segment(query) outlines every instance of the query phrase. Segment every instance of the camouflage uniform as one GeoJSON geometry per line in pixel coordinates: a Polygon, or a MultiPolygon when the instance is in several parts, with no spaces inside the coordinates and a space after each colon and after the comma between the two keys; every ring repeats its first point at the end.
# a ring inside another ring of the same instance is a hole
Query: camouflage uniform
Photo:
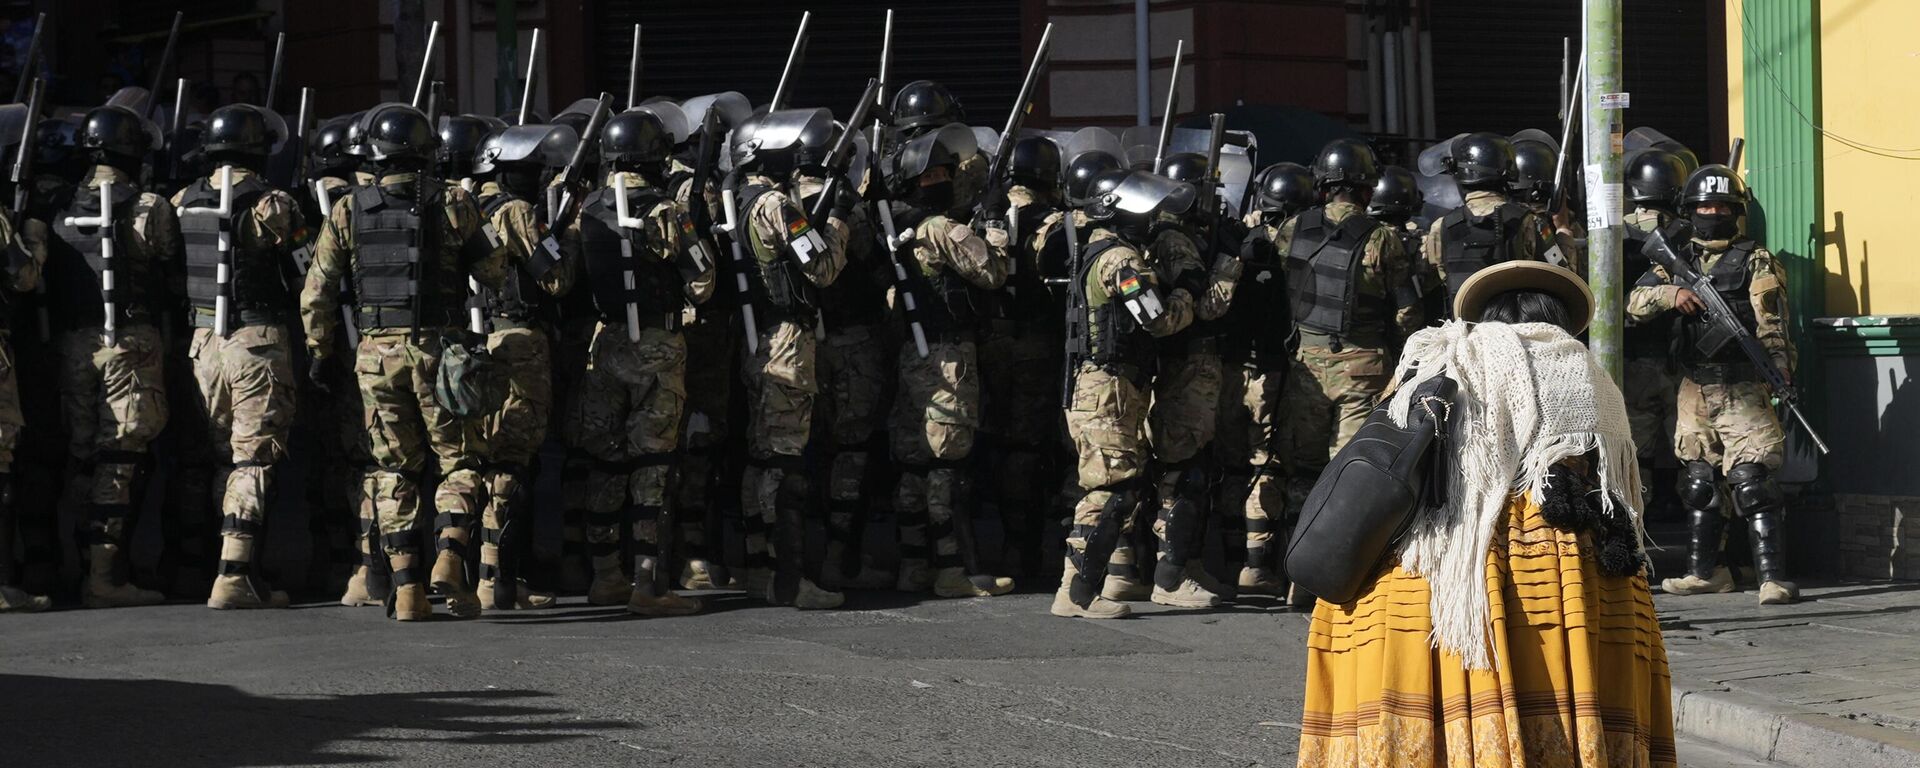
{"type": "Polygon", "coordinates": [[[1149,458],[1147,424],[1154,349],[1149,338],[1169,336],[1186,328],[1193,321],[1195,298],[1184,288],[1162,286],[1142,251],[1102,226],[1093,230],[1083,253],[1085,291],[1090,357],[1077,366],[1066,422],[1077,451],[1079,485],[1087,490],[1074,511],[1065,572],[1053,612],[1079,616],[1063,600],[1082,609],[1090,607],[1104,587],[1109,560],[1144,500],[1142,476],[1149,458]],[[1151,290],[1163,297],[1164,312],[1142,328],[1120,304],[1151,290]]]}
{"type": "Polygon", "coordinates": [[[739,213],[745,226],[740,246],[749,252],[748,280],[755,288],[754,299],[758,336],[754,350],[743,350],[742,365],[747,405],[747,467],[740,486],[750,591],[758,593],[764,580],[769,601],[781,604],[801,601],[805,607],[836,607],[841,599],[829,591],[813,602],[806,597],[815,589],[801,574],[804,542],[801,511],[809,494],[801,456],[809,440],[815,397],[818,392],[816,322],[810,302],[797,299],[833,282],[845,266],[846,222],[834,217],[822,230],[811,230],[798,203],[773,179],[754,172],[745,178],[745,188],[751,191],[741,200],[739,213]],[[770,300],[765,275],[786,273],[797,302],[783,309],[770,300]],[[798,262],[789,239],[817,234],[825,244],[805,265],[798,262]]]}
{"type": "Polygon", "coordinates": [[[72,460],[67,492],[71,506],[88,509],[88,539],[91,562],[85,595],[89,607],[158,602],[159,594],[133,589],[117,571],[129,520],[139,502],[136,492],[149,444],[167,423],[168,411],[163,373],[164,349],[150,303],[155,285],[163,285],[180,242],[172,205],[156,194],[138,192],[127,173],[109,166],[95,166],[83,180],[64,215],[58,217],[45,271],[55,328],[62,404],[72,460]],[[104,334],[101,277],[92,264],[99,250],[98,228],[68,225],[67,218],[98,216],[99,189],[107,185],[114,191],[114,290],[106,297],[114,300],[116,329],[110,342],[104,334]]]}
{"type": "Polygon", "coordinates": [[[534,524],[531,514],[531,464],[545,442],[553,408],[552,363],[544,296],[564,296],[573,285],[575,269],[575,237],[556,238],[559,254],[547,253],[532,203],[510,195],[496,181],[486,181],[475,197],[514,270],[506,291],[484,291],[480,298],[488,316],[487,348],[493,360],[506,372],[507,392],[499,410],[486,416],[482,425],[483,477],[488,496],[479,522],[484,532],[480,549],[480,596],[486,608],[508,609],[549,605],[552,597],[524,589],[516,566],[534,524]]]}
{"type": "Polygon", "coordinates": [[[1293,365],[1291,313],[1278,310],[1289,302],[1285,258],[1272,244],[1285,220],[1273,220],[1256,211],[1247,215],[1250,230],[1242,252],[1242,278],[1225,320],[1228,329],[1222,339],[1223,369],[1214,453],[1225,475],[1219,503],[1222,508],[1242,510],[1241,526],[1223,525],[1223,535],[1238,535],[1241,541],[1221,540],[1229,563],[1235,560],[1234,548],[1245,549],[1239,589],[1270,594],[1279,590],[1274,535],[1286,512],[1280,436],[1280,410],[1288,370],[1293,365]]]}
{"type": "MultiPolygon", "coordinates": [[[[31,290],[13,295],[10,342],[25,422],[13,465],[14,503],[20,542],[22,587],[31,594],[48,594],[57,587],[64,549],[60,540],[58,519],[63,511],[61,483],[67,472],[68,438],[64,428],[55,337],[43,280],[31,290]]],[[[47,222],[59,221],[74,181],[44,166],[35,168],[26,218],[19,230],[26,236],[37,234],[42,251],[51,236],[47,222]]]]}
{"type": "MultiPolygon", "coordinates": [[[[1513,211],[1517,214],[1511,234],[1504,234],[1504,260],[1522,260],[1543,261],[1555,243],[1550,228],[1544,219],[1518,203],[1513,203],[1513,211]]],[[[1450,317],[1452,300],[1460,285],[1471,273],[1450,275],[1447,263],[1447,245],[1453,236],[1448,233],[1449,218],[1463,210],[1456,210],[1434,221],[1424,241],[1422,259],[1439,284],[1446,287],[1444,307],[1450,317]]],[[[1465,190],[1464,214],[1473,217],[1497,216],[1511,201],[1505,192],[1492,190],[1465,190]]]]}
{"type": "MultiPolygon", "coordinates": [[[[482,217],[469,195],[455,186],[424,190],[439,197],[439,216],[429,210],[418,219],[437,220],[438,228],[430,239],[437,252],[419,254],[419,314],[394,304],[391,287],[378,285],[377,267],[362,254],[373,246],[393,250],[396,237],[387,230],[363,247],[356,219],[364,215],[378,219],[410,206],[421,190],[414,173],[394,172],[337,203],[321,233],[301,297],[301,310],[310,354],[323,361],[330,356],[339,326],[338,288],[343,277],[353,276],[361,337],[353,366],[364,406],[364,418],[376,466],[367,473],[366,488],[373,502],[396,588],[426,581],[419,569],[422,487],[436,477],[431,500],[440,519],[473,520],[481,509],[481,478],[478,470],[479,424],[447,412],[433,395],[444,334],[463,325],[468,273],[496,290],[509,274],[505,249],[494,249],[481,234],[482,217]]],[[[478,597],[455,584],[434,585],[449,593],[449,610],[459,615],[477,615],[478,597]]]]}
{"type": "MultiPolygon", "coordinates": [[[[1346,444],[1361,426],[1390,378],[1399,337],[1418,329],[1423,322],[1411,288],[1411,260],[1402,252],[1400,238],[1390,229],[1376,222],[1364,235],[1352,273],[1345,333],[1315,326],[1302,303],[1312,286],[1290,278],[1299,343],[1282,404],[1284,462],[1289,480],[1289,508],[1296,509],[1333,454],[1346,444]]],[[[1289,255],[1304,220],[1321,210],[1327,227],[1338,227],[1350,217],[1365,215],[1353,202],[1331,202],[1322,209],[1309,210],[1282,225],[1274,236],[1275,249],[1289,255]]]]}
{"type": "Polygon", "coordinates": [[[977,587],[967,580],[967,561],[972,553],[972,523],[965,511],[965,461],[972,451],[981,415],[980,383],[974,330],[978,319],[971,313],[975,294],[999,288],[1006,280],[1007,259],[1005,231],[991,229],[985,238],[945,215],[927,215],[896,205],[894,219],[901,231],[912,230],[914,239],[902,249],[926,338],[928,353],[923,359],[911,338],[901,344],[897,357],[899,387],[890,419],[890,451],[902,470],[893,497],[903,554],[900,581],[903,588],[922,588],[929,583],[940,596],[973,596],[1004,593],[1012,588],[1011,579],[977,587]],[[935,572],[929,578],[927,561],[912,556],[925,551],[935,572]]]}
{"type": "Polygon", "coordinates": [[[1170,228],[1161,231],[1150,248],[1150,258],[1161,284],[1179,286],[1194,297],[1194,325],[1160,343],[1148,426],[1157,472],[1158,517],[1151,527],[1158,541],[1154,586],[1164,591],[1177,590],[1186,578],[1188,560],[1197,560],[1202,549],[1200,537],[1209,508],[1207,490],[1213,481],[1203,461],[1217,434],[1219,402],[1224,380],[1218,347],[1219,321],[1230,307],[1243,266],[1237,257],[1218,253],[1210,265],[1198,242],[1182,230],[1170,228]]]}
{"type": "MultiPolygon", "coordinates": [[[[874,567],[864,553],[865,524],[869,515],[866,490],[871,475],[869,450],[886,423],[886,400],[894,369],[887,350],[894,338],[887,327],[887,290],[893,278],[890,262],[879,253],[873,223],[862,209],[851,212],[845,246],[847,266],[829,287],[822,290],[822,312],[828,334],[818,353],[824,396],[820,401],[831,452],[827,483],[827,546],[820,574],[825,589],[891,587],[891,576],[874,567]]],[[[793,187],[803,200],[810,203],[825,187],[820,179],[811,176],[796,176],[793,187]]],[[[917,559],[926,560],[924,550],[917,559]]]]}
{"type": "MultiPolygon", "coordinates": [[[[1681,323],[1686,354],[1678,389],[1674,449],[1686,470],[1679,496],[1693,515],[1689,575],[1662,583],[1667,592],[1690,593],[1724,580],[1729,590],[1732,582],[1718,566],[1728,506],[1749,523],[1756,567],[1763,583],[1762,602],[1770,602],[1769,589],[1782,586],[1785,500],[1771,476],[1783,465],[1785,436],[1765,381],[1733,341],[1710,358],[1693,349],[1689,337],[1699,332],[1698,321],[1689,318],[1681,323]]],[[[1787,325],[1787,292],[1784,270],[1765,248],[1744,237],[1732,240],[1695,240],[1676,249],[1683,258],[1694,258],[1699,271],[1710,279],[1721,297],[1759,341],[1777,368],[1790,374],[1795,353],[1787,325]]],[[[1680,286],[1671,284],[1667,272],[1656,264],[1633,288],[1625,310],[1636,322],[1652,321],[1675,308],[1680,286]]],[[[1792,588],[1787,586],[1784,601],[1791,601],[1792,588]]]]}
{"type": "MultiPolygon", "coordinates": [[[[210,268],[220,258],[213,242],[222,226],[213,217],[182,214],[181,226],[187,247],[189,318],[193,332],[187,355],[198,393],[196,426],[207,427],[205,433],[184,436],[183,445],[208,444],[215,467],[208,491],[216,499],[222,515],[220,575],[208,604],[215,607],[250,607],[285,602],[266,588],[255,565],[255,542],[264,535],[277,466],[286,458],[295,411],[296,382],[288,324],[293,318],[293,294],[289,282],[292,251],[304,220],[292,195],[266,185],[249,170],[233,168],[235,206],[253,203],[246,211],[234,211],[230,228],[230,284],[225,337],[215,331],[214,294],[220,292],[210,268]]],[[[218,206],[219,174],[182,189],[171,201],[176,210],[218,206]]],[[[182,498],[175,503],[192,504],[194,499],[182,498]]]]}
{"type": "MultiPolygon", "coordinates": [[[[26,422],[21,405],[21,393],[16,373],[16,355],[13,344],[14,337],[4,315],[0,315],[0,612],[42,610],[52,605],[49,599],[14,588],[13,546],[17,517],[14,495],[13,458],[26,422]]],[[[37,220],[23,219],[17,229],[12,214],[0,210],[0,243],[6,243],[4,257],[4,294],[9,297],[32,291],[40,281],[41,268],[46,258],[46,227],[37,220]]]]}
{"type": "MultiPolygon", "coordinates": [[[[1055,238],[1063,236],[1063,212],[1036,197],[1031,188],[1015,185],[1008,190],[1009,216],[1016,243],[1010,244],[1007,281],[993,304],[1000,311],[985,323],[977,351],[984,396],[983,432],[997,440],[987,460],[978,465],[995,491],[1006,542],[1001,570],[1015,577],[1042,567],[1043,530],[1057,524],[1048,522],[1058,466],[1057,456],[1060,439],[1061,303],[1044,282],[1049,272],[1044,258],[1055,238]]],[[[1076,232],[1085,232],[1085,215],[1076,212],[1076,232]]]]}
{"type": "MultiPolygon", "coordinates": [[[[713,287],[711,262],[696,270],[686,264],[703,245],[683,207],[633,174],[614,174],[589,200],[572,229],[582,241],[586,286],[602,318],[591,345],[572,444],[583,448],[595,461],[587,489],[589,521],[626,518],[634,553],[629,609],[646,614],[689,613],[700,608],[700,603],[669,594],[674,575],[666,571],[671,553],[673,519],[668,514],[669,477],[685,414],[687,346],[679,331],[685,301],[703,302],[713,287]],[[645,221],[643,232],[633,234],[636,265],[624,265],[613,237],[630,236],[610,223],[617,193],[635,198],[633,215],[645,221]],[[624,305],[635,304],[640,327],[629,329],[624,305]],[[622,269],[633,272],[636,289],[623,294],[622,269]]],[[[617,540],[616,530],[590,524],[587,537],[594,550],[595,592],[611,594],[604,582],[621,576],[620,562],[606,553],[617,540]]]]}

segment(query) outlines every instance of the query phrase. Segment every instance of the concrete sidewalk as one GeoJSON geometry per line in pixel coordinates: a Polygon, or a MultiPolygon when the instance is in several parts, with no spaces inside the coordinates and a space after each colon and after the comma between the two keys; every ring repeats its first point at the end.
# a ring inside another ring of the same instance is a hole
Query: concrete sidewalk
{"type": "Polygon", "coordinates": [[[1874,582],[1803,585],[1803,603],[1789,606],[1759,607],[1753,591],[1684,597],[1655,594],[1673,675],[1677,728],[1681,734],[1794,766],[1864,768],[1920,765],[1920,617],[1920,582],[1874,582]]]}

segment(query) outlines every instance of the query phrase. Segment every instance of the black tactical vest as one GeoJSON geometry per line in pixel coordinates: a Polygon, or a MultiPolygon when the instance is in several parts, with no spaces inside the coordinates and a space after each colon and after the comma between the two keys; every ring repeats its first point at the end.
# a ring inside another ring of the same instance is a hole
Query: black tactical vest
{"type": "MultiPolygon", "coordinates": [[[[1009,244],[1010,267],[1004,286],[987,296],[988,305],[982,309],[991,317],[1023,323],[1050,322],[1059,316],[1057,305],[1045,282],[1045,276],[1039,268],[1042,255],[1030,252],[1032,239],[1049,216],[1060,211],[1038,202],[1013,210],[1017,214],[1010,223],[1009,244]]],[[[1054,230],[1057,235],[1065,230],[1062,225],[1054,230]]]]}
{"type": "MultiPolygon", "coordinates": [[[[1706,274],[1713,287],[1744,329],[1751,334],[1757,330],[1757,318],[1752,304],[1750,259],[1757,245],[1752,241],[1743,239],[1733,243],[1706,274]]],[[[1707,322],[1702,315],[1685,317],[1683,322],[1690,341],[1687,347],[1693,354],[1694,362],[1743,363],[1748,361],[1738,343],[1728,343],[1710,358],[1701,357],[1690,342],[1698,338],[1707,331],[1707,322]]],[[[1699,265],[1704,259],[1704,249],[1696,243],[1688,242],[1681,255],[1699,265]]]]}
{"type": "Polygon", "coordinates": [[[1367,239],[1378,223],[1358,210],[1336,225],[1327,220],[1324,208],[1313,208],[1299,215],[1286,261],[1293,320],[1297,326],[1335,337],[1346,336],[1350,331],[1355,301],[1378,301],[1357,295],[1358,274],[1367,239]]]}
{"type": "Polygon", "coordinates": [[[76,227],[66,223],[69,217],[88,218],[100,215],[99,191],[78,186],[64,209],[53,216],[53,233],[43,277],[47,286],[47,298],[56,328],[68,330],[103,326],[105,301],[114,302],[118,327],[149,322],[152,310],[148,304],[152,265],[144,258],[132,257],[126,250],[131,244],[132,205],[138,198],[138,190],[130,184],[114,183],[109,192],[115,220],[112,236],[114,241],[114,288],[110,295],[103,290],[102,275],[107,266],[103,257],[101,227],[76,227]]]}
{"type": "MultiPolygon", "coordinates": [[[[913,294],[920,311],[919,318],[930,341],[949,340],[961,333],[977,329],[982,318],[981,307],[988,302],[987,291],[972,284],[951,269],[940,269],[928,276],[915,260],[903,254],[906,264],[906,289],[913,294]]],[[[896,226],[900,231],[912,229],[918,232],[926,221],[934,216],[903,204],[896,204],[894,215],[896,226]]],[[[947,219],[949,226],[958,227],[966,225],[947,219]]]]}
{"type": "MultiPolygon", "coordinates": [[[[1102,367],[1120,365],[1132,366],[1138,373],[1145,374],[1153,370],[1158,351],[1158,341],[1147,329],[1140,325],[1115,296],[1096,297],[1089,293],[1086,326],[1089,332],[1089,361],[1102,367]]],[[[1124,244],[1116,238],[1106,238],[1089,243],[1082,255],[1083,267],[1076,277],[1084,286],[1104,251],[1124,244]]]]}
{"type": "MultiPolygon", "coordinates": [[[[580,219],[583,257],[588,291],[602,319],[614,323],[626,322],[625,305],[635,303],[643,327],[675,327],[684,299],[681,274],[661,250],[670,246],[656,241],[646,230],[619,227],[614,187],[596,190],[585,202],[580,219]],[[631,265],[622,257],[621,242],[631,243],[631,265]],[[633,272],[634,288],[626,289],[626,274],[633,272]]],[[[626,190],[631,211],[644,218],[669,200],[664,192],[651,186],[626,190]]]]}
{"type": "MultiPolygon", "coordinates": [[[[892,282],[891,266],[886,255],[873,250],[882,247],[874,242],[866,243],[864,252],[860,244],[850,242],[845,244],[847,261],[846,266],[831,284],[821,289],[823,318],[830,329],[875,325],[884,322],[887,316],[886,289],[892,282]]],[[[817,196],[803,201],[803,208],[810,210],[817,196]]],[[[715,291],[716,298],[730,291],[715,291]]]]}
{"type": "Polygon", "coordinates": [[[754,262],[743,267],[761,333],[768,332],[774,323],[789,322],[811,329],[817,321],[818,291],[789,252],[785,232],[775,233],[774,257],[764,261],[758,258],[752,243],[755,238],[747,221],[760,197],[774,189],[769,185],[752,184],[744,186],[736,208],[743,220],[742,230],[737,236],[749,239],[741,244],[754,262]]]}
{"type": "Polygon", "coordinates": [[[1289,306],[1291,301],[1286,259],[1279,254],[1270,240],[1249,238],[1248,247],[1243,248],[1243,270],[1227,312],[1222,319],[1223,333],[1221,348],[1223,360],[1249,365],[1261,370],[1276,370],[1289,364],[1292,356],[1288,342],[1292,334],[1292,313],[1273,310],[1289,306]]]}
{"type": "MultiPolygon", "coordinates": [[[[288,256],[278,249],[241,249],[232,231],[239,217],[248,214],[272,187],[253,175],[235,183],[232,205],[233,216],[225,220],[210,216],[179,216],[179,225],[186,251],[187,294],[191,306],[197,311],[192,313],[196,325],[212,328],[215,300],[218,295],[217,270],[222,258],[217,245],[222,229],[227,230],[233,250],[228,254],[230,277],[227,289],[229,301],[229,328],[283,322],[289,315],[294,299],[281,267],[288,256]]],[[[218,207],[221,193],[203,176],[183,192],[179,209],[218,207]]]]}
{"type": "MultiPolygon", "coordinates": [[[[459,324],[450,306],[442,305],[423,284],[432,268],[428,261],[437,257],[426,240],[426,227],[439,227],[439,216],[424,217],[414,211],[414,201],[391,195],[376,183],[356,188],[351,197],[355,247],[352,262],[353,289],[358,303],[359,325],[362,331],[390,328],[439,327],[459,324]],[[416,305],[424,316],[415,317],[416,305]]],[[[419,202],[420,211],[429,211],[442,206],[444,192],[436,182],[426,186],[426,199],[419,202]]]]}
{"type": "MultiPolygon", "coordinates": [[[[500,290],[485,287],[472,299],[488,316],[520,323],[530,322],[547,307],[546,295],[533,276],[528,273],[524,263],[515,263],[500,290]]],[[[495,214],[508,204],[522,199],[504,191],[487,198],[479,207],[490,228],[495,214]]],[[[503,238],[508,234],[504,232],[496,232],[494,236],[503,238]]],[[[536,242],[533,247],[540,248],[540,244],[536,242]]],[[[531,258],[540,258],[537,254],[531,258]]]]}
{"type": "Polygon", "coordinates": [[[1485,216],[1473,216],[1464,204],[1442,218],[1442,261],[1446,272],[1448,305],[1467,279],[1482,268],[1514,259],[1514,239],[1528,235],[1523,230],[1523,224],[1530,210],[1521,203],[1507,201],[1485,216]]]}

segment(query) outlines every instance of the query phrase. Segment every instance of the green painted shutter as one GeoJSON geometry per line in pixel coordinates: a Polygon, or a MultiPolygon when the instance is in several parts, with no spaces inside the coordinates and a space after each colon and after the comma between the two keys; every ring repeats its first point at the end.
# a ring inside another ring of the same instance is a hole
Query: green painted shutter
{"type": "MultiPolygon", "coordinates": [[[[1755,236],[1775,253],[1787,271],[1793,336],[1800,345],[1803,362],[1810,362],[1806,341],[1809,320],[1824,314],[1823,272],[1821,265],[1822,219],[1818,133],[1814,127],[1820,119],[1817,4],[1803,0],[1748,0],[1744,3],[1743,54],[1747,178],[1757,202],[1748,222],[1755,236]]],[[[1800,370],[1811,372],[1811,366],[1800,365],[1800,370]]]]}

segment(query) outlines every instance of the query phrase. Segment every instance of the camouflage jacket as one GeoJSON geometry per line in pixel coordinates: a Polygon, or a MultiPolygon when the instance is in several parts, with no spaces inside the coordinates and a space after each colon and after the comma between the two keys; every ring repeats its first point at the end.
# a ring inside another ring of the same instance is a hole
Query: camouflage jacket
{"type": "MultiPolygon", "coordinates": [[[[1788,308],[1785,272],[1770,251],[1756,245],[1748,256],[1749,299],[1756,322],[1752,332],[1766,350],[1775,366],[1790,373],[1793,369],[1794,346],[1788,332],[1788,308]]],[[[1649,269],[1649,276],[1633,287],[1627,301],[1626,312],[1635,322],[1647,322],[1666,312],[1674,310],[1681,286],[1672,284],[1670,274],[1656,263],[1649,269]]],[[[1697,268],[1704,274],[1710,274],[1735,241],[1723,240],[1708,241],[1695,239],[1694,244],[1701,256],[1697,268]]]]}
{"type": "MultiPolygon", "coordinates": [[[[1354,295],[1367,297],[1375,301],[1359,302],[1352,308],[1346,340],[1350,346],[1381,348],[1387,345],[1390,331],[1404,337],[1421,328],[1425,321],[1418,303],[1395,309],[1391,318],[1377,316],[1374,307],[1393,306],[1396,291],[1411,290],[1413,265],[1410,256],[1403,251],[1401,237],[1384,223],[1372,231],[1365,242],[1354,287],[1354,295]]],[[[1296,215],[1278,226],[1271,235],[1275,249],[1284,264],[1300,220],[1296,215]]],[[[1335,201],[1325,205],[1325,217],[1329,225],[1335,225],[1362,211],[1355,203],[1335,201]]]]}

